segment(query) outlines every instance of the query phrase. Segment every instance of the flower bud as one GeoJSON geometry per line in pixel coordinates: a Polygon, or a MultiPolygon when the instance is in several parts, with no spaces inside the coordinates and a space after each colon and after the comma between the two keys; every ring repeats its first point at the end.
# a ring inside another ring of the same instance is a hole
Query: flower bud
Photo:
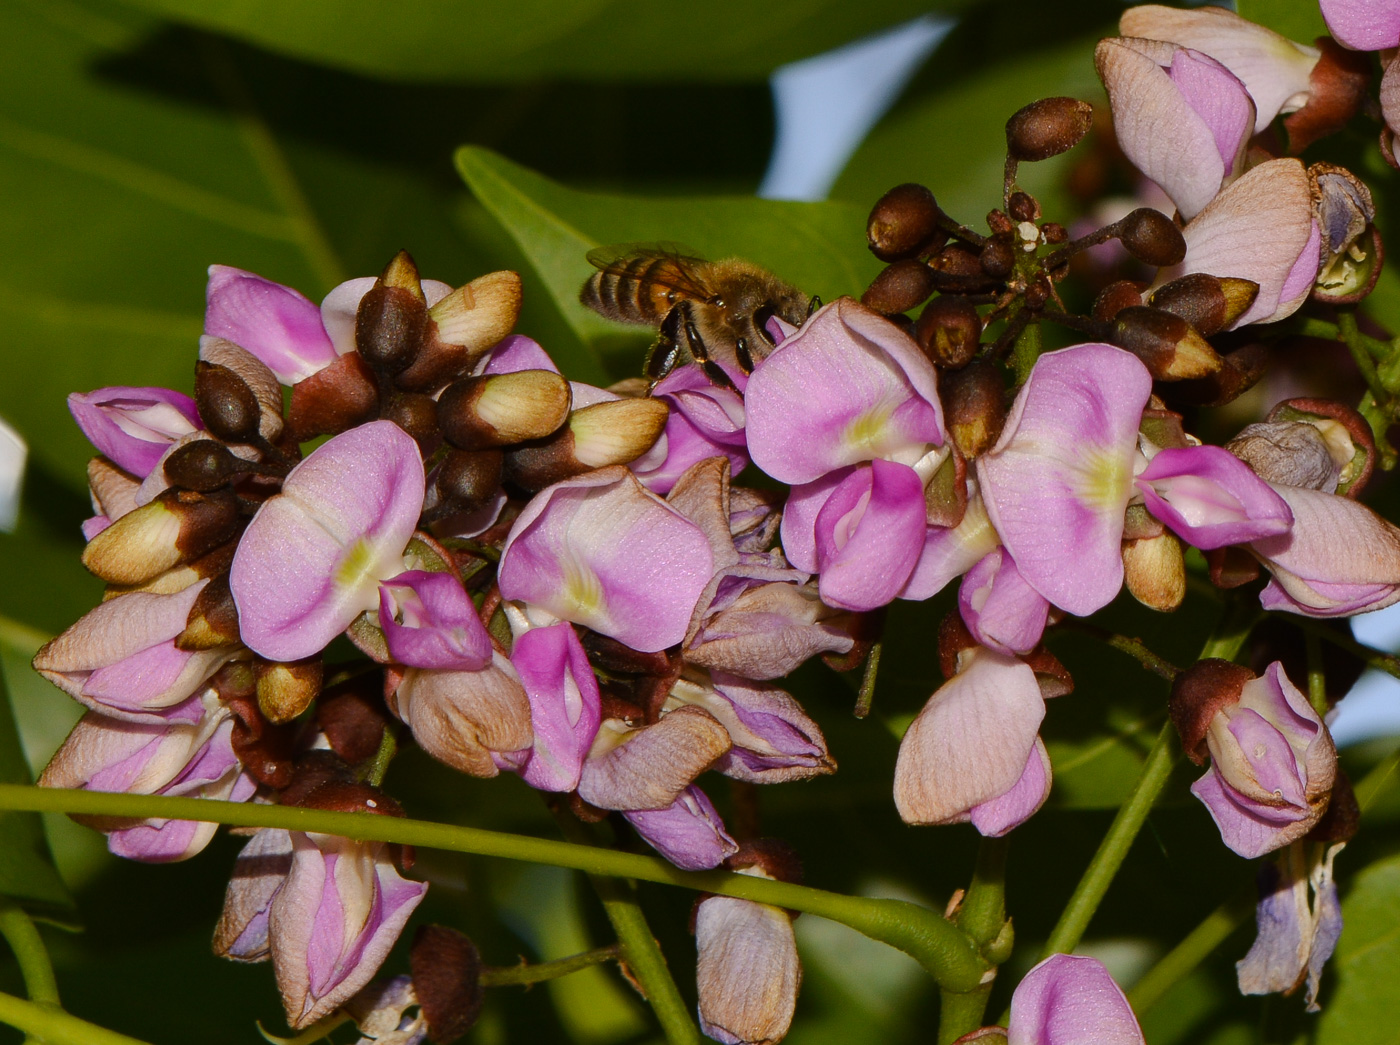
{"type": "Polygon", "coordinates": [[[1053,97],[1036,101],[1018,111],[1006,123],[1006,136],[1009,155],[1018,161],[1041,161],[1068,151],[1082,140],[1092,126],[1093,110],[1089,103],[1066,97],[1053,97]]]}
{"type": "Polygon", "coordinates": [[[947,246],[927,260],[927,264],[935,276],[935,289],[947,293],[977,293],[989,291],[998,285],[999,281],[987,275],[982,266],[980,253],[960,243],[955,243],[947,246]]]}
{"type": "Polygon", "coordinates": [[[914,336],[926,354],[935,364],[947,369],[958,369],[968,364],[977,352],[983,324],[977,310],[967,298],[959,295],[940,295],[925,306],[916,324],[914,336]]]}
{"type": "Polygon", "coordinates": [[[263,440],[274,441],[281,435],[284,427],[282,390],[277,378],[269,367],[249,351],[231,341],[206,335],[201,337],[199,359],[232,372],[253,394],[259,414],[258,433],[263,440]]]}
{"type": "Polygon", "coordinates": [[[1014,268],[1016,253],[1016,246],[1013,234],[1009,232],[995,234],[985,242],[979,255],[979,263],[982,271],[991,277],[1002,279],[1010,275],[1014,268]]]}
{"type": "Polygon", "coordinates": [[[1329,37],[1319,37],[1315,42],[1321,53],[1309,76],[1308,103],[1300,109],[1285,116],[1283,122],[1288,135],[1290,155],[1299,155],[1313,142],[1342,128],[1356,115],[1367,93],[1372,63],[1364,50],[1352,50],[1345,48],[1329,37]]]}
{"type": "Polygon", "coordinates": [[[258,660],[255,670],[257,703],[262,714],[273,724],[291,721],[309,706],[320,691],[324,670],[322,658],[318,655],[291,663],[280,663],[258,660]]]}
{"type": "Polygon", "coordinates": [[[1110,322],[1125,308],[1143,305],[1142,292],[1144,284],[1130,280],[1120,280],[1106,285],[1096,298],[1091,310],[1092,317],[1101,322],[1110,322]]]}
{"type": "Polygon", "coordinates": [[[543,442],[510,450],[505,457],[505,475],[514,483],[532,491],[591,470],[633,462],[652,447],[665,429],[669,409],[663,400],[654,398],[605,400],[574,411],[569,416],[567,426],[555,436],[543,442]]]}
{"type": "Polygon", "coordinates": [[[359,354],[372,368],[394,374],[400,373],[413,363],[421,349],[428,317],[426,301],[415,263],[407,251],[400,251],[389,263],[374,285],[359,302],[356,318],[356,343],[359,354]]]}
{"type": "Polygon", "coordinates": [[[169,489],[147,504],[124,515],[90,541],[82,554],[83,565],[108,583],[127,585],[145,584],[175,566],[194,561],[230,539],[236,534],[241,521],[236,500],[231,494],[207,495],[189,491],[169,489]]]}
{"type": "Polygon", "coordinates": [[[1039,202],[1033,197],[1022,191],[1012,192],[1008,200],[1008,216],[1017,222],[1036,222],[1041,216],[1041,210],[1039,202]]]}
{"type": "Polygon", "coordinates": [[[941,211],[932,193],[923,185],[906,183],[889,190],[873,207],[868,220],[867,233],[870,250],[880,259],[887,262],[912,257],[921,252],[941,246],[946,236],[940,232],[941,211]]]}
{"type": "Polygon", "coordinates": [[[1164,532],[1156,536],[1125,540],[1122,551],[1126,586],[1132,595],[1145,606],[1163,612],[1169,612],[1178,608],[1184,600],[1186,588],[1185,564],[1180,540],[1173,534],[1164,532]]]}
{"type": "Polygon", "coordinates": [[[238,475],[245,474],[254,467],[251,463],[236,456],[222,443],[214,439],[194,439],[171,452],[164,461],[163,469],[172,486],[203,493],[209,493],[226,486],[238,475]]]}
{"type": "Polygon", "coordinates": [[[350,353],[339,357],[333,362],[293,386],[288,422],[292,437],[300,443],[320,435],[336,435],[376,418],[380,399],[374,377],[358,353],[350,353]]]}
{"type": "Polygon", "coordinates": [[[351,765],[362,763],[374,755],[380,748],[389,720],[379,690],[378,678],[373,675],[363,675],[329,687],[316,702],[315,720],[334,752],[351,765]]]}
{"type": "Polygon", "coordinates": [[[437,402],[429,396],[421,393],[398,393],[393,395],[382,417],[396,424],[413,438],[422,452],[431,453],[440,438],[437,417],[437,402]]]}
{"type": "Polygon", "coordinates": [[[441,502],[451,512],[470,511],[486,503],[495,494],[501,483],[504,457],[500,449],[468,450],[449,450],[436,472],[435,487],[441,502]]]}
{"type": "Polygon", "coordinates": [[[428,1038],[436,1045],[448,1045],[469,1032],[479,1017],[484,998],[484,991],[480,982],[482,967],[479,952],[470,938],[455,930],[439,925],[424,925],[417,931],[410,950],[410,964],[414,990],[428,1026],[428,1038]]]}
{"type": "Polygon", "coordinates": [[[545,437],[559,429],[569,415],[571,392],[567,381],[557,373],[544,370],[523,370],[514,372],[462,379],[448,387],[438,401],[438,418],[445,438],[455,446],[464,449],[478,449],[507,445],[545,437]]]}
{"type": "Polygon", "coordinates": [[[429,308],[424,343],[418,357],[394,379],[399,388],[416,391],[430,391],[470,370],[484,354],[510,334],[518,317],[522,297],[520,276],[511,270],[486,274],[451,292],[429,308]]]}
{"type": "Polygon", "coordinates": [[[1220,406],[1234,401],[1255,385],[1267,371],[1271,356],[1269,349],[1260,342],[1251,342],[1222,356],[1222,365],[1219,370],[1202,378],[1177,383],[1173,386],[1171,394],[1173,402],[1179,405],[1220,406]]]}
{"type": "Polygon", "coordinates": [[[1007,414],[1004,382],[998,366],[987,359],[971,362],[961,370],[944,373],[939,397],[944,404],[946,429],[965,457],[974,459],[997,441],[1007,414]]]}
{"type": "Polygon", "coordinates": [[[261,406],[253,389],[238,375],[227,367],[201,360],[196,363],[195,396],[201,419],[209,432],[217,438],[232,443],[248,443],[260,438],[261,406]]]}
{"type": "Polygon", "coordinates": [[[1167,283],[1152,293],[1148,300],[1150,306],[1181,316],[1205,337],[1212,336],[1236,321],[1253,303],[1260,287],[1253,281],[1231,277],[1219,278],[1203,273],[1192,273],[1167,283]]]}
{"type": "Polygon", "coordinates": [[[928,298],[934,290],[935,277],[927,265],[913,258],[894,262],[881,271],[862,295],[861,303],[885,315],[890,316],[910,311],[928,298]]]}
{"type": "Polygon", "coordinates": [[[1181,231],[1173,221],[1160,211],[1149,207],[1142,207],[1131,212],[1117,223],[1117,237],[1128,252],[1140,261],[1155,267],[1164,267],[1179,264],[1186,256],[1186,243],[1181,231]]]}
{"type": "Polygon", "coordinates": [[[190,612],[185,630],[175,638],[175,648],[188,651],[206,650],[238,644],[240,640],[237,612],[226,573],[213,579],[201,591],[190,612]]]}
{"type": "Polygon", "coordinates": [[[1249,464],[1256,474],[1267,482],[1335,492],[1341,470],[1320,431],[1311,424],[1294,421],[1276,421],[1247,425],[1224,448],[1249,464]]]}
{"type": "Polygon", "coordinates": [[[1221,360],[1209,343],[1184,319],[1169,312],[1146,306],[1124,308],[1120,311],[1115,321],[1111,339],[1112,343],[1131,352],[1141,360],[1156,380],[1171,381],[1203,377],[1220,369],[1221,360]]]}

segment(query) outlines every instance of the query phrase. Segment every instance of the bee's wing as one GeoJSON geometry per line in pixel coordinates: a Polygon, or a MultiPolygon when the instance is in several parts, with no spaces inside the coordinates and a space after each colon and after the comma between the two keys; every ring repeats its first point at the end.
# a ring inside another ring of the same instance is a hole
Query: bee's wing
{"type": "Polygon", "coordinates": [[[595,248],[587,253],[587,260],[600,271],[669,288],[688,298],[706,300],[714,295],[701,273],[711,264],[686,247],[672,242],[628,243],[595,248]]]}

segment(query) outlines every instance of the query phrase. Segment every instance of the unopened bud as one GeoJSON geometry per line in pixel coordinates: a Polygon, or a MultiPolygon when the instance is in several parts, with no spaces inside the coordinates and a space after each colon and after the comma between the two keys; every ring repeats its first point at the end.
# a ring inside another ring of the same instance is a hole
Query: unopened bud
{"type": "Polygon", "coordinates": [[[1082,140],[1092,126],[1093,110],[1090,104],[1073,98],[1053,97],[1036,101],[1022,108],[1007,121],[1006,132],[1008,155],[1019,161],[1041,161],[1068,151],[1082,140]]]}
{"type": "Polygon", "coordinates": [[[1041,216],[1041,209],[1037,199],[1022,191],[1018,191],[1011,194],[1008,201],[1008,215],[1017,222],[1036,222],[1041,216]]]}
{"type": "Polygon", "coordinates": [[[1161,612],[1169,612],[1178,608],[1184,600],[1186,589],[1186,573],[1181,543],[1173,534],[1165,532],[1157,536],[1124,541],[1122,548],[1125,582],[1130,593],[1143,605],[1161,612]]]}
{"type": "Polygon", "coordinates": [[[382,418],[394,422],[415,440],[421,451],[431,452],[440,436],[438,427],[437,402],[429,396],[421,393],[399,393],[393,394],[382,418]]]}
{"type": "Polygon", "coordinates": [[[477,1022],[485,994],[480,982],[482,965],[478,950],[470,939],[458,931],[439,925],[424,925],[418,930],[411,947],[409,957],[414,989],[428,1028],[428,1039],[436,1045],[448,1045],[469,1032],[477,1022]]]}
{"type": "Polygon", "coordinates": [[[873,207],[868,220],[867,232],[870,249],[881,260],[892,261],[913,257],[920,253],[941,246],[946,237],[940,228],[942,213],[933,194],[923,185],[906,183],[889,190],[873,207]]]}
{"type": "Polygon", "coordinates": [[[227,485],[237,476],[252,470],[252,464],[235,456],[224,444],[211,439],[194,439],[170,453],[166,458],[163,466],[166,477],[173,486],[200,492],[211,492],[227,485]]]}
{"type": "Polygon", "coordinates": [[[320,691],[324,671],[322,659],[319,654],[311,658],[289,663],[258,661],[256,665],[256,693],[258,706],[263,715],[272,723],[288,722],[302,713],[312,702],[320,691]]]}
{"type": "Polygon", "coordinates": [[[1203,378],[1179,383],[1173,386],[1171,398],[1180,405],[1219,406],[1232,402],[1256,384],[1266,374],[1270,359],[1269,348],[1258,342],[1251,342],[1222,356],[1222,365],[1219,370],[1203,378]]]}
{"type": "Polygon", "coordinates": [[[1182,232],[1170,218],[1154,208],[1144,207],[1131,212],[1117,223],[1117,235],[1124,248],[1135,258],[1153,267],[1164,267],[1179,264],[1185,257],[1186,245],[1182,232]]]}
{"type": "Polygon", "coordinates": [[[976,293],[989,291],[997,286],[999,281],[987,275],[982,266],[980,252],[957,242],[945,247],[926,261],[934,275],[935,289],[950,293],[976,293]]]}
{"type": "Polygon", "coordinates": [[[1358,112],[1367,94],[1371,72],[1371,59],[1367,52],[1350,50],[1339,45],[1331,37],[1319,37],[1315,42],[1321,53],[1309,76],[1308,102],[1304,107],[1285,116],[1283,122],[1288,135],[1290,155],[1299,155],[1313,142],[1344,127],[1358,112]]]}
{"type": "Polygon", "coordinates": [[[397,374],[413,363],[421,348],[427,321],[427,306],[416,266],[408,252],[400,251],[389,263],[375,284],[360,301],[357,312],[355,333],[358,352],[371,367],[392,374],[397,374]]]}
{"type": "Polygon", "coordinates": [[[444,437],[455,446],[465,450],[504,446],[545,437],[557,431],[569,416],[571,393],[568,382],[556,372],[541,370],[525,370],[508,373],[462,379],[448,387],[438,400],[438,418],[444,437]]]}
{"type": "Polygon", "coordinates": [[[186,628],[175,640],[176,648],[188,651],[206,650],[238,644],[240,640],[237,609],[232,596],[227,573],[213,579],[202,589],[189,614],[186,628]]]}
{"type": "Polygon", "coordinates": [[[251,688],[252,669],[248,662],[236,662],[246,668],[250,681],[250,693],[231,696],[220,695],[234,713],[235,719],[230,737],[230,746],[246,772],[264,786],[280,790],[292,784],[298,729],[294,726],[272,726],[258,709],[251,688]]]}
{"type": "Polygon", "coordinates": [[[1178,278],[1157,289],[1148,300],[1150,305],[1182,317],[1204,336],[1209,337],[1235,322],[1254,302],[1260,288],[1256,282],[1234,277],[1220,278],[1203,273],[1193,273],[1178,278]]]}
{"type": "Polygon", "coordinates": [[[1223,708],[1237,703],[1243,686],[1255,678],[1254,674],[1247,668],[1219,658],[1209,658],[1198,662],[1177,675],[1172,684],[1168,707],[1169,714],[1181,738],[1185,754],[1199,766],[1207,759],[1206,735],[1212,719],[1223,708]]]}
{"type": "Polygon", "coordinates": [[[573,437],[573,451],[576,458],[591,469],[630,463],[652,448],[664,430],[670,410],[663,399],[644,398],[600,402],[573,412],[569,418],[568,427],[573,437]]]}
{"type": "Polygon", "coordinates": [[[320,435],[335,435],[375,418],[378,412],[379,398],[375,379],[359,353],[347,353],[293,386],[288,423],[293,438],[300,443],[320,435]]]}
{"type": "Polygon", "coordinates": [[[946,428],[963,455],[970,459],[977,457],[996,442],[1006,418],[1005,386],[998,366],[987,360],[978,360],[959,370],[945,373],[941,382],[940,397],[944,404],[946,428]]]}
{"type": "Polygon", "coordinates": [[[1174,314],[1146,306],[1124,308],[1117,314],[1111,339],[1112,343],[1137,355],[1156,380],[1172,381],[1204,377],[1221,368],[1221,360],[1210,344],[1185,320],[1174,314]]]}
{"type": "Polygon", "coordinates": [[[236,500],[228,493],[207,495],[185,490],[168,489],[147,504],[124,515],[90,541],[82,554],[83,564],[98,577],[112,584],[133,585],[144,584],[173,567],[194,561],[235,536],[241,521],[236,500]]]}
{"type": "Polygon", "coordinates": [[[257,401],[260,414],[258,431],[262,438],[269,441],[277,439],[283,431],[283,400],[280,382],[271,369],[249,351],[227,339],[205,335],[201,337],[199,359],[232,371],[252,392],[257,401]]]}
{"type": "Polygon", "coordinates": [[[1101,322],[1111,322],[1123,309],[1142,305],[1142,290],[1145,284],[1129,280],[1120,280],[1106,285],[1096,298],[1091,310],[1092,318],[1101,322]]]}
{"type": "Polygon", "coordinates": [[[1320,431],[1312,425],[1294,420],[1248,424],[1224,448],[1248,464],[1258,476],[1268,482],[1331,492],[1335,491],[1341,470],[1320,431]]]}
{"type": "Polygon", "coordinates": [[[363,763],[379,751],[389,720],[380,691],[381,687],[377,674],[366,674],[347,680],[327,689],[316,702],[315,719],[332,750],[352,766],[363,763]]]}
{"type": "Polygon", "coordinates": [[[200,416],[207,431],[216,438],[232,443],[244,444],[260,439],[261,406],[253,389],[230,368],[201,360],[196,362],[195,398],[200,416]]]}
{"type": "Polygon", "coordinates": [[[430,308],[423,347],[414,362],[396,377],[396,385],[407,390],[430,391],[470,370],[490,349],[509,335],[519,315],[522,293],[520,276],[512,271],[504,270],[484,275],[453,291],[430,308]]]}
{"type": "Polygon", "coordinates": [[[946,369],[958,369],[968,364],[977,352],[983,327],[982,320],[975,307],[967,298],[959,295],[941,295],[928,302],[920,315],[915,328],[915,338],[929,358],[937,365],[946,369]]]}
{"type": "Polygon", "coordinates": [[[935,276],[926,264],[917,260],[907,259],[894,262],[880,272],[861,297],[862,304],[887,316],[907,312],[929,298],[934,289],[935,276]]]}
{"type": "Polygon", "coordinates": [[[983,246],[979,256],[979,262],[982,269],[987,275],[1000,280],[1011,273],[1015,265],[1016,247],[1014,235],[1009,232],[996,234],[988,239],[983,246]]]}
{"type": "Polygon", "coordinates": [[[500,449],[487,449],[475,451],[452,449],[444,458],[436,473],[435,484],[440,501],[452,512],[470,511],[486,503],[496,492],[501,484],[504,456],[500,449]]]}

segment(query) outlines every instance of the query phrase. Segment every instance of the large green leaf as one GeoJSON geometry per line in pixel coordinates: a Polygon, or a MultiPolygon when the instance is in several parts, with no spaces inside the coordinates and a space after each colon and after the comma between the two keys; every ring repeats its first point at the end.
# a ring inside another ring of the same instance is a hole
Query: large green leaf
{"type": "MultiPolygon", "coordinates": [[[[603,352],[624,328],[603,320],[577,302],[579,289],[593,270],[584,256],[593,247],[606,244],[667,241],[681,242],[710,258],[741,256],[765,266],[795,285],[828,299],[843,294],[859,295],[880,267],[865,248],[863,210],[841,203],[802,203],[743,197],[657,198],[591,193],[568,188],[482,148],[468,146],[457,151],[457,167],[479,201],[502,223],[529,259],[570,325],[581,339],[603,352]]],[[[636,372],[635,338],[622,335],[632,353],[617,365],[624,374],[636,372]]],[[[602,355],[584,376],[596,380],[602,373],[602,355]]]]}
{"type": "Polygon", "coordinates": [[[391,4],[367,0],[127,0],[135,6],[195,25],[224,32],[280,52],[386,77],[415,80],[514,81],[538,78],[571,78],[723,81],[762,78],[780,64],[815,54],[934,9],[953,10],[966,6],[969,0],[886,0],[877,4],[852,4],[834,0],[773,0],[759,5],[742,0],[711,0],[703,4],[658,3],[647,0],[521,0],[410,0],[391,4]]]}
{"type": "Polygon", "coordinates": [[[1311,44],[1316,37],[1329,34],[1317,3],[1286,0],[1238,0],[1235,6],[1238,14],[1252,21],[1264,25],[1293,40],[1311,44]]]}
{"type": "MultiPolygon", "coordinates": [[[[1393,856],[1368,866],[1352,883],[1342,907],[1344,930],[1327,974],[1335,977],[1335,990],[1326,997],[1315,1040],[1316,1045],[1389,1045],[1397,1040],[1396,1017],[1396,985],[1400,980],[1400,857],[1393,856]]],[[[1347,857],[1344,853],[1337,864],[1340,868],[1347,857]]]]}

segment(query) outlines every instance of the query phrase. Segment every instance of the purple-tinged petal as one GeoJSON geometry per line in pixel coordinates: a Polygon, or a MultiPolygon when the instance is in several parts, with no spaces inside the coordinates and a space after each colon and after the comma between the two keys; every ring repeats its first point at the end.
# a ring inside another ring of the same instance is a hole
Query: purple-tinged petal
{"type": "Polygon", "coordinates": [[[698,706],[682,706],[662,716],[660,721],[634,730],[618,719],[604,720],[582,769],[578,792],[583,799],[598,808],[631,811],[664,809],[670,806],[700,773],[711,767],[733,744],[725,727],[698,706]]]}
{"type": "Polygon", "coordinates": [[[380,842],[360,842],[335,836],[292,832],[293,858],[285,884],[272,901],[269,920],[269,938],[275,973],[290,1025],[300,1030],[336,1009],[367,983],[381,965],[428,886],[401,878],[389,858],[389,847],[380,842]]]}
{"type": "Polygon", "coordinates": [[[524,335],[514,334],[504,339],[486,355],[478,371],[483,374],[490,375],[530,370],[545,370],[559,374],[559,368],[539,343],[524,335]]]}
{"type": "Polygon", "coordinates": [[[892,601],[904,589],[920,556],[927,527],[923,484],[916,472],[909,466],[879,459],[848,474],[832,491],[815,518],[814,531],[821,598],[830,605],[856,611],[871,610],[892,601]]]}
{"type": "MultiPolygon", "coordinates": [[[[320,307],[322,324],[335,349],[337,355],[344,355],[356,350],[355,327],[360,300],[378,281],[372,276],[352,279],[338,285],[324,298],[320,307]]],[[[431,307],[451,293],[453,288],[437,280],[423,279],[421,283],[427,305],[431,307]]]]}
{"type": "Polygon", "coordinates": [[[490,639],[472,601],[454,574],[407,571],[381,583],[379,597],[379,620],[390,654],[396,662],[415,668],[476,671],[489,664],[493,651],[490,639]]]}
{"type": "Polygon", "coordinates": [[[230,580],[244,643],[271,660],[292,661],[318,653],[362,612],[378,607],[378,583],[403,572],[403,552],[418,522],[424,499],[424,471],[416,443],[394,422],[378,421],[352,429],[327,441],[291,471],[280,493],[263,504],[242,536],[231,567],[230,580]]]}
{"type": "Polygon", "coordinates": [[[268,925],[270,906],[291,868],[292,844],[290,833],[283,829],[264,828],[257,831],[238,855],[226,894],[222,915],[214,933],[213,948],[216,954],[240,962],[266,961],[270,956],[268,925]]]}
{"type": "Polygon", "coordinates": [[[648,811],[627,811],[624,815],[641,837],[674,865],[685,870],[706,870],[715,868],[738,850],[738,844],[729,836],[717,811],[701,789],[691,784],[667,809],[648,811]]]}
{"type": "Polygon", "coordinates": [[[1222,839],[1226,846],[1242,857],[1250,860],[1288,844],[1293,827],[1301,820],[1289,819],[1276,808],[1247,798],[1225,784],[1213,765],[1208,772],[1191,786],[1190,790],[1206,807],[1220,831],[1222,839]]]}
{"type": "Polygon", "coordinates": [[[1049,796],[1052,780],[1051,762],[1043,742],[1038,736],[1023,773],[1011,790],[1000,796],[972,808],[969,814],[970,823],[985,837],[1001,837],[1022,823],[1039,810],[1049,796]]]}
{"type": "Polygon", "coordinates": [[[785,556],[795,568],[809,574],[816,574],[819,568],[815,530],[817,517],[835,489],[855,472],[855,467],[830,472],[812,482],[792,487],[784,507],[780,525],[781,541],[785,556]]]}
{"type": "Polygon", "coordinates": [[[1321,12],[1331,35],[1344,46],[1354,50],[1375,51],[1392,48],[1400,44],[1400,4],[1390,0],[1320,0],[1321,12]]]}
{"type": "Polygon", "coordinates": [[[555,626],[530,629],[516,639],[510,656],[528,695],[534,740],[521,774],[525,781],[539,790],[564,792],[577,788],[583,764],[601,722],[600,697],[597,680],[571,624],[563,622],[555,626]]]}
{"type": "Polygon", "coordinates": [[[1125,512],[1132,489],[1132,469],[1141,414],[1151,393],[1151,377],[1141,362],[1132,354],[1106,344],[1086,344],[1041,355],[1014,404],[997,445],[977,460],[978,485],[990,519],[1025,580],[1052,604],[1083,617],[1107,604],[1117,593],[1124,577],[1120,551],[1125,512]]]}
{"type": "Polygon", "coordinates": [[[1039,642],[1047,619],[1050,604],[1023,579],[1013,559],[999,547],[987,555],[965,575],[959,591],[959,606],[962,619],[975,639],[981,644],[1008,655],[1029,653],[1039,642]]]}
{"type": "Polygon", "coordinates": [[[907,823],[934,824],[967,821],[972,809],[1009,793],[1023,777],[1044,715],[1044,701],[1033,670],[1021,661],[977,647],[965,656],[965,666],[933,694],[902,739],[895,772],[894,795],[901,816],[907,823]]]}
{"type": "Polygon", "coordinates": [[[715,896],[704,899],[695,910],[695,930],[698,957],[697,966],[698,1013],[703,1034],[726,1045],[762,1045],[782,1041],[791,1023],[802,976],[791,918],[783,909],[736,898],[715,896]]]}
{"type": "Polygon", "coordinates": [[[158,387],[113,386],[86,393],[73,393],[68,396],[68,408],[82,432],[97,449],[119,467],[141,478],[147,477],[174,440],[203,428],[194,400],[182,393],[158,387]]]}
{"type": "Polygon", "coordinates": [[[1149,511],[1189,544],[1202,549],[1213,549],[1288,532],[1294,519],[1286,502],[1244,462],[1219,446],[1169,448],[1159,452],[1134,482],[1149,511]]]}
{"type": "Polygon", "coordinates": [[[687,662],[752,679],[773,679],[785,676],[811,657],[824,652],[846,653],[855,642],[846,625],[850,618],[822,602],[813,585],[786,581],[765,583],[746,588],[710,616],[704,618],[685,654],[687,662]]]}
{"type": "Polygon", "coordinates": [[[598,470],[554,485],[536,495],[516,520],[503,548],[498,577],[503,598],[525,601],[561,619],[583,625],[646,653],[661,650],[684,639],[697,602],[713,573],[713,557],[706,536],[684,516],[645,489],[621,466],[598,470]]]}
{"type": "Polygon", "coordinates": [[[749,448],[756,465],[775,478],[791,484],[809,483],[837,468],[879,458],[912,464],[925,454],[928,444],[942,445],[944,432],[934,369],[914,341],[889,321],[848,299],[841,299],[816,312],[801,329],[755,368],[745,395],[749,448]]]}
{"type": "Polygon", "coordinates": [[[1144,1037],[1124,994],[1100,962],[1087,956],[1054,954],[1028,971],[1013,993],[1008,1031],[1008,1045],[1145,1045],[1144,1037]]]}
{"type": "Polygon", "coordinates": [[[497,776],[498,768],[493,755],[526,751],[532,743],[530,702],[514,666],[501,654],[495,652],[489,665],[477,671],[408,670],[389,700],[391,710],[409,726],[418,744],[432,757],[463,772],[482,777],[497,776]]]}
{"type": "Polygon", "coordinates": [[[336,350],[324,328],[319,307],[295,290],[246,271],[222,265],[212,265],[209,269],[204,334],[229,340],[247,350],[269,367],[282,384],[291,385],[312,375],[337,358],[336,350]]]}
{"type": "Polygon", "coordinates": [[[924,544],[914,570],[900,597],[910,600],[924,600],[937,594],[953,579],[963,574],[1000,545],[1000,538],[992,526],[982,499],[976,488],[976,480],[969,478],[969,500],[962,519],[954,528],[931,526],[927,528],[924,544]]]}
{"type": "Polygon", "coordinates": [[[731,474],[737,475],[749,462],[746,446],[744,401],[735,391],[712,384],[697,364],[677,369],[657,383],[652,395],[665,400],[670,408],[665,430],[653,448],[629,466],[646,487],[660,494],[668,493],[684,473],[695,464],[712,457],[723,456],[729,460],[731,474]]]}

